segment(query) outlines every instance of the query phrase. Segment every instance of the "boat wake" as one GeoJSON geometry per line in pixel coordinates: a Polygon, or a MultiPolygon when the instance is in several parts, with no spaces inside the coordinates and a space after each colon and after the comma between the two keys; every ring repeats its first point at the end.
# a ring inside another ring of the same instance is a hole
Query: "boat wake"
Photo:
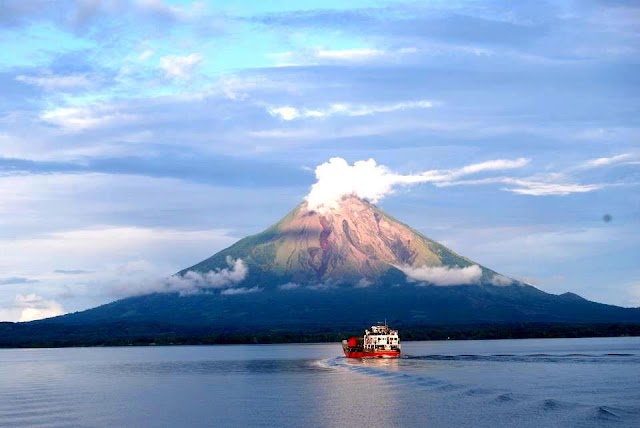
{"type": "Polygon", "coordinates": [[[640,363],[640,355],[628,353],[585,354],[574,353],[566,354],[549,354],[538,353],[534,354],[470,354],[448,355],[433,354],[431,355],[404,355],[403,358],[409,360],[440,361],[477,361],[486,362],[533,363],[537,362],[542,363],[600,363],[604,362],[609,363],[620,363],[629,364],[640,363]]]}
{"type": "Polygon", "coordinates": [[[381,387],[389,387],[397,391],[408,391],[413,396],[421,394],[433,404],[439,403],[441,399],[448,402],[455,402],[462,406],[498,407],[501,412],[510,410],[520,412],[525,410],[531,414],[534,419],[538,417],[544,419],[551,417],[569,424],[602,425],[633,426],[640,421],[640,407],[635,406],[615,407],[601,404],[581,403],[555,397],[539,396],[525,388],[524,392],[452,381],[433,375],[421,373],[433,366],[428,366],[429,361],[435,363],[452,361],[458,363],[470,362],[551,363],[591,363],[596,362],[617,363],[620,359],[627,363],[637,360],[640,364],[640,354],[530,354],[524,355],[496,354],[494,355],[405,355],[401,358],[392,360],[374,359],[352,359],[341,357],[322,360],[321,365],[328,369],[345,371],[379,380],[381,387]]]}

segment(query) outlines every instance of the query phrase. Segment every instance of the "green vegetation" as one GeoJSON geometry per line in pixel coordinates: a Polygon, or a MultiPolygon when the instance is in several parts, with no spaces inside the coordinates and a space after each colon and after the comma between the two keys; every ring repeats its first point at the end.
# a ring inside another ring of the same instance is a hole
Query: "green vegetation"
{"type": "MultiPolygon", "coordinates": [[[[191,328],[155,323],[135,323],[117,322],[94,325],[56,325],[32,323],[26,324],[0,323],[0,348],[76,347],[91,346],[125,346],[180,345],[245,344],[296,343],[337,342],[349,336],[362,334],[362,330],[350,329],[333,329],[329,330],[311,329],[303,331],[276,329],[255,331],[243,330],[229,331],[206,328],[191,328]]],[[[640,324],[628,324],[622,323],[602,324],[519,323],[509,324],[418,326],[404,327],[396,325],[400,329],[402,341],[423,340],[462,340],[552,338],[601,337],[640,336],[640,324]]]]}

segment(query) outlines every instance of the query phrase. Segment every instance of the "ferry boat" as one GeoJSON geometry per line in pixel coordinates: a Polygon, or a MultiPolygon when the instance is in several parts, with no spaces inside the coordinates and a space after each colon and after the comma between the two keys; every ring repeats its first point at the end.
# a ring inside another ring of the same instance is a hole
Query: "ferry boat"
{"type": "Polygon", "coordinates": [[[347,358],[399,358],[401,353],[401,348],[399,336],[397,330],[392,330],[386,323],[383,325],[372,326],[370,330],[366,329],[363,337],[354,336],[342,341],[342,345],[344,353],[347,358]]]}

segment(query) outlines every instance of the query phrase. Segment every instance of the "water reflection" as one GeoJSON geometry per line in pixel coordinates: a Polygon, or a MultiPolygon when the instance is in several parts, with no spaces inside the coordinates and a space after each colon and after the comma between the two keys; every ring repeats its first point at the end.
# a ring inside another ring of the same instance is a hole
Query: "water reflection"
{"type": "Polygon", "coordinates": [[[393,365],[397,365],[397,361],[377,359],[350,359],[342,357],[337,357],[324,361],[328,366],[334,368],[333,375],[325,377],[323,382],[317,384],[314,392],[318,398],[318,410],[315,414],[317,426],[345,426],[357,421],[359,426],[381,427],[381,428],[398,426],[397,412],[401,405],[393,388],[381,379],[362,374],[354,376],[350,367],[361,367],[368,366],[382,371],[393,370],[393,365]]]}

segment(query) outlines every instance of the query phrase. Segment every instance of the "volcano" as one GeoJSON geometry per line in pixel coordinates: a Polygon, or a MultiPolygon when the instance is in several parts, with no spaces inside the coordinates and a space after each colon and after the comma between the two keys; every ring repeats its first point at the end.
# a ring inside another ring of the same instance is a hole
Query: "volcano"
{"type": "Polygon", "coordinates": [[[445,275],[472,268],[477,284],[490,284],[493,278],[499,278],[503,283],[506,278],[459,255],[391,217],[372,204],[362,199],[351,196],[343,199],[337,208],[318,211],[309,209],[306,203],[301,204],[277,223],[261,233],[243,239],[232,246],[197,264],[180,272],[179,276],[190,272],[207,272],[224,268],[229,260],[242,260],[247,265],[249,274],[245,282],[251,286],[269,287],[274,285],[291,284],[314,287],[353,286],[362,288],[374,285],[388,285],[389,278],[401,276],[402,271],[409,272],[415,269],[440,268],[439,272],[445,275]]]}
{"type": "Polygon", "coordinates": [[[592,302],[572,293],[557,295],[546,293],[530,285],[499,274],[447,248],[388,215],[371,203],[353,196],[342,199],[336,207],[313,209],[304,201],[277,223],[260,233],[243,239],[209,258],[179,272],[172,279],[185,281],[195,277],[217,279],[211,284],[200,283],[188,293],[171,290],[126,298],[89,310],[25,324],[21,329],[12,329],[7,343],[14,344],[25,338],[51,335],[51,330],[75,335],[79,339],[71,343],[95,343],[84,339],[100,330],[105,334],[132,337],[157,337],[159,329],[168,337],[186,331],[210,335],[233,332],[335,331],[361,328],[377,320],[385,319],[399,327],[446,325],[537,323],[640,323],[640,308],[624,308],[592,302]]]}

